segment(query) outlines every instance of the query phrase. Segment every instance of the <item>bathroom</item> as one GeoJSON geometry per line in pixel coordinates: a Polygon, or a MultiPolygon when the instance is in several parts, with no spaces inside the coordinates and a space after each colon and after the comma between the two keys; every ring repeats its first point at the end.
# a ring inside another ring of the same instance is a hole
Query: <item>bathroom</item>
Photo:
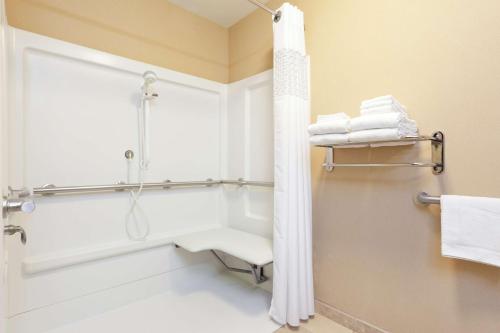
{"type": "Polygon", "coordinates": [[[453,333],[500,333],[500,158],[500,114],[494,106],[500,104],[500,2],[496,0],[119,0],[1,0],[0,67],[0,183],[2,191],[4,237],[0,238],[0,333],[160,332],[453,333]],[[358,137],[365,133],[397,137],[358,137]]]}

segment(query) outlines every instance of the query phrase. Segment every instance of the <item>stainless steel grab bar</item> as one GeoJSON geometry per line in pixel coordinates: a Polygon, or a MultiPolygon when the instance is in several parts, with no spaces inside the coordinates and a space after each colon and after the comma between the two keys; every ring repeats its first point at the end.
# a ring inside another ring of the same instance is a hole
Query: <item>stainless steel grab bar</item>
{"type": "Polygon", "coordinates": [[[274,187],[274,183],[272,182],[249,181],[240,178],[241,179],[235,180],[237,181],[231,180],[222,180],[221,183],[224,184],[232,185],[245,186],[249,186],[268,187],[274,187]]]}
{"type": "MultiPolygon", "coordinates": [[[[115,184],[97,185],[73,186],[67,186],[59,187],[52,184],[45,185],[41,187],[37,187],[33,188],[33,194],[45,196],[59,194],[95,193],[135,190],[140,188],[141,184],[137,183],[119,183],[115,184]]],[[[151,183],[144,183],[142,186],[143,189],[168,189],[178,187],[208,187],[216,185],[228,184],[228,185],[251,186],[273,187],[275,185],[271,182],[247,181],[242,179],[234,180],[216,180],[208,179],[204,181],[192,181],[174,182],[170,181],[151,183]]]]}
{"type": "Polygon", "coordinates": [[[438,206],[441,202],[441,198],[438,196],[431,196],[429,195],[425,192],[419,192],[416,197],[416,201],[421,204],[427,205],[430,204],[438,204],[438,206]]]}

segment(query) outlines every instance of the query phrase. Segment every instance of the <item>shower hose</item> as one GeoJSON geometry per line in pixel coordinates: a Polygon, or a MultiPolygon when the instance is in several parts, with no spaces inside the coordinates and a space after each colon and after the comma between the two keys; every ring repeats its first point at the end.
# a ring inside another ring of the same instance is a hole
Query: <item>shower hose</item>
{"type": "MultiPolygon", "coordinates": [[[[143,93],[139,110],[138,121],[139,145],[139,160],[138,179],[139,187],[137,191],[131,190],[130,193],[130,207],[126,219],[126,232],[129,239],[134,240],[145,240],[150,232],[150,226],[147,216],[139,204],[139,200],[143,189],[145,174],[149,166],[149,124],[150,98],[148,94],[143,93]],[[133,226],[134,231],[131,230],[133,226]]],[[[129,170],[128,175],[130,175],[131,162],[128,165],[129,170]]],[[[130,182],[130,178],[126,181],[130,182]]]]}

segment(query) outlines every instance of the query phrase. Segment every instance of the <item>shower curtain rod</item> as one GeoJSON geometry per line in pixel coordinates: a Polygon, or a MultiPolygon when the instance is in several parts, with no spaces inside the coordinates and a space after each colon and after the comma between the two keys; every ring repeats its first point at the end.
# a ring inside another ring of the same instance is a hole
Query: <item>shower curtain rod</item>
{"type": "Polygon", "coordinates": [[[250,2],[264,10],[271,14],[273,17],[274,22],[278,22],[280,20],[281,16],[281,11],[276,11],[271,9],[258,1],[254,0],[247,0],[250,2]]]}

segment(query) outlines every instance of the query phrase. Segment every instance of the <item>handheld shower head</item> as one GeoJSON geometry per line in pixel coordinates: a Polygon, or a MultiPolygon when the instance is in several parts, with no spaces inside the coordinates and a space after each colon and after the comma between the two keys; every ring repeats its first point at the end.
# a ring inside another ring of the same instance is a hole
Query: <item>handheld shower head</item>
{"type": "Polygon", "coordinates": [[[159,95],[152,90],[152,84],[156,82],[158,78],[156,74],[154,72],[150,71],[146,71],[143,75],[144,82],[141,87],[142,91],[142,100],[149,100],[153,99],[159,95]]]}
{"type": "Polygon", "coordinates": [[[146,71],[143,75],[144,83],[145,85],[149,85],[152,84],[158,80],[157,76],[154,72],[150,71],[146,71]]]}

